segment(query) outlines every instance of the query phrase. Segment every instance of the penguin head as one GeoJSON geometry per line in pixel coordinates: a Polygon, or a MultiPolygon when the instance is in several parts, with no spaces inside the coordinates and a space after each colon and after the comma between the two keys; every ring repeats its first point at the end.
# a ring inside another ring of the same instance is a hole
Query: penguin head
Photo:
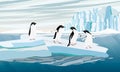
{"type": "Polygon", "coordinates": [[[60,28],[64,28],[64,26],[62,25],[57,26],[60,28]]]}
{"type": "Polygon", "coordinates": [[[64,26],[63,25],[59,25],[56,29],[58,32],[60,28],[64,28],[64,26]]]}
{"type": "Polygon", "coordinates": [[[82,31],[85,33],[87,33],[92,34],[87,30],[82,31]]]}
{"type": "Polygon", "coordinates": [[[36,25],[36,23],[34,22],[32,22],[31,25],[36,25]]]}
{"type": "Polygon", "coordinates": [[[70,27],[71,30],[76,30],[76,28],[74,27],[70,27]]]}

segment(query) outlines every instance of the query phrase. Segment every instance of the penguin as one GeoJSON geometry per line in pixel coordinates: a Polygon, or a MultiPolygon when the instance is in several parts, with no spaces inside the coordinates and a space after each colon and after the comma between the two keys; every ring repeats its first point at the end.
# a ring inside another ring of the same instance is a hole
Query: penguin
{"type": "Polygon", "coordinates": [[[78,36],[78,32],[75,27],[72,27],[70,28],[72,31],[69,36],[69,41],[67,46],[74,45],[76,45],[76,43],[78,36]]]}
{"type": "Polygon", "coordinates": [[[60,39],[62,35],[63,30],[64,32],[64,26],[63,25],[59,25],[56,29],[56,31],[53,38],[54,39],[54,43],[61,43],[60,40],[60,39]]]}
{"type": "Polygon", "coordinates": [[[86,48],[92,48],[93,41],[92,34],[87,30],[82,31],[86,34],[85,45],[86,48]]]}
{"type": "Polygon", "coordinates": [[[35,40],[36,34],[36,23],[34,22],[33,21],[30,25],[30,26],[28,34],[30,40],[35,40]]]}

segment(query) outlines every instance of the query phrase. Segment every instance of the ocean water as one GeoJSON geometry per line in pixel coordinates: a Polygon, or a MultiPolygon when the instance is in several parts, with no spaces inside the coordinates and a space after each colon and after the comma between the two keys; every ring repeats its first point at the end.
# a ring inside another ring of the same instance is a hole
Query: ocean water
{"type": "MultiPolygon", "coordinates": [[[[23,72],[21,71],[28,72],[120,72],[120,34],[110,34],[108,35],[101,35],[95,36],[94,41],[96,43],[100,45],[101,46],[107,47],[109,49],[107,53],[109,54],[109,57],[107,58],[98,58],[90,56],[76,56],[69,55],[63,54],[54,54],[50,57],[45,58],[43,57],[44,58],[38,57],[32,57],[24,59],[15,59],[12,61],[13,60],[5,61],[0,61],[0,72],[23,72]],[[76,64],[65,65],[67,66],[60,66],[61,64],[65,62],[66,61],[68,61],[74,63],[76,64]],[[89,61],[85,60],[87,61],[80,63],[82,62],[75,62],[77,59],[78,61],[81,60],[83,58],[88,59],[88,57],[91,59],[89,61]],[[56,61],[58,60],[64,60],[60,62],[55,62],[56,61]],[[51,64],[47,64],[52,62],[54,62],[56,63],[51,64]],[[99,59],[101,60],[95,61],[92,60],[96,60],[99,59]],[[41,61],[43,62],[40,62],[41,61]]],[[[20,38],[20,34],[1,34],[0,37],[1,35],[0,41],[4,41],[9,40],[18,39],[20,38]]],[[[53,36],[48,34],[46,35],[44,36],[53,36]]],[[[80,38],[77,40],[81,40],[80,38]]]]}

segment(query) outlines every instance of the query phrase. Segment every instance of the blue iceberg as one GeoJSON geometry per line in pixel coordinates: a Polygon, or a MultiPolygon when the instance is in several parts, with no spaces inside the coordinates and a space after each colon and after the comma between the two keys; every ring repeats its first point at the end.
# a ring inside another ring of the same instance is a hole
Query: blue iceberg
{"type": "Polygon", "coordinates": [[[71,21],[66,24],[65,23],[65,27],[66,29],[64,30],[70,30],[68,29],[72,26],[76,27],[79,32],[81,32],[85,29],[86,29],[92,32],[96,32],[108,29],[112,29],[118,31],[120,31],[120,28],[119,30],[120,24],[119,26],[120,19],[119,19],[120,17],[119,12],[115,9],[111,7],[113,6],[108,6],[106,7],[101,9],[97,8],[94,8],[90,10],[82,11],[78,12],[74,15],[73,16],[71,20],[71,21]]]}

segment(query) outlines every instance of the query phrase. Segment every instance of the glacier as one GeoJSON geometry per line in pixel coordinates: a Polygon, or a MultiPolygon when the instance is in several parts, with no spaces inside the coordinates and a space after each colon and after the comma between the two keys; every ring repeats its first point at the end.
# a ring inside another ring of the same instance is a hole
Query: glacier
{"type": "Polygon", "coordinates": [[[65,29],[66,31],[69,30],[70,27],[72,26],[76,27],[76,29],[80,32],[81,32],[86,29],[90,31],[91,32],[95,32],[102,31],[108,29],[112,29],[118,31],[120,31],[120,23],[119,25],[120,21],[120,13],[115,9],[111,7],[113,6],[106,6],[108,7],[98,8],[94,8],[89,10],[83,11],[81,11],[74,14],[71,20],[71,21],[66,24],[65,25],[65,29]]]}

